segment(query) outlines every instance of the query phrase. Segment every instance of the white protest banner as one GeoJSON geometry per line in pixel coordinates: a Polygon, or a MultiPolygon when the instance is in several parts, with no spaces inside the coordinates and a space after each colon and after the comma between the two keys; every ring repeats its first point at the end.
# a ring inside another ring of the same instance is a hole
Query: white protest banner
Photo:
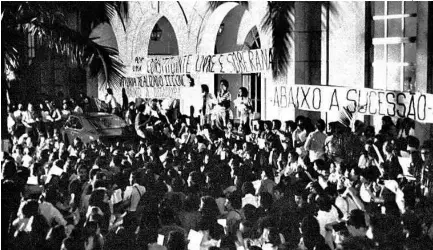
{"type": "Polygon", "coordinates": [[[302,110],[328,112],[339,112],[346,108],[351,113],[356,112],[367,115],[378,115],[402,118],[407,117],[420,122],[427,123],[433,123],[433,94],[415,93],[379,90],[366,88],[339,87],[331,86],[309,85],[280,85],[275,87],[273,94],[273,100],[271,100],[274,106],[281,108],[295,107],[302,110]]]}
{"type": "Polygon", "coordinates": [[[133,98],[166,98],[170,97],[179,99],[181,95],[181,89],[190,86],[186,82],[186,76],[182,75],[143,75],[145,76],[129,77],[125,77],[121,80],[120,84],[120,88],[125,88],[127,95],[133,98]]]}
{"type": "Polygon", "coordinates": [[[222,54],[204,55],[162,56],[153,56],[145,57],[135,56],[133,63],[129,68],[130,75],[171,75],[197,73],[234,74],[256,73],[270,70],[273,55],[271,49],[258,49],[256,50],[252,50],[236,51],[222,54]]]}

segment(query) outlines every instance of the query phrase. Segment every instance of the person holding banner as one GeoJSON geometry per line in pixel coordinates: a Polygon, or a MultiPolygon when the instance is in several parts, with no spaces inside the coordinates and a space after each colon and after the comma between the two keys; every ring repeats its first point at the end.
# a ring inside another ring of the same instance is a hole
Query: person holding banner
{"type": "Polygon", "coordinates": [[[252,109],[252,102],[250,98],[248,96],[248,90],[244,87],[240,87],[239,90],[238,97],[234,102],[237,109],[240,113],[240,125],[244,128],[242,129],[246,135],[250,133],[250,128],[249,124],[250,116],[252,109]]]}
{"type": "Polygon", "coordinates": [[[201,86],[202,100],[201,108],[199,109],[200,119],[200,125],[209,124],[211,120],[211,112],[215,104],[215,100],[214,96],[210,93],[209,92],[209,88],[206,84],[202,84],[201,86]]]}
{"type": "Polygon", "coordinates": [[[229,114],[231,98],[231,94],[228,90],[229,84],[227,80],[223,79],[220,82],[220,90],[218,94],[217,101],[218,105],[214,108],[215,119],[215,123],[217,127],[221,130],[223,131],[227,124],[229,118],[229,114]]]}

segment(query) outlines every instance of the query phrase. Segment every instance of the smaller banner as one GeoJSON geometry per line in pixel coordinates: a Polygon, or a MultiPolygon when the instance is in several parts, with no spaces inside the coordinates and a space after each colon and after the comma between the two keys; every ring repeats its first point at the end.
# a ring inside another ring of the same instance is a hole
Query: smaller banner
{"type": "Polygon", "coordinates": [[[180,99],[181,95],[182,88],[189,87],[189,79],[184,75],[143,75],[145,76],[131,77],[126,77],[121,80],[120,88],[125,88],[127,96],[134,99],[137,98],[156,98],[160,99],[169,97],[176,99],[180,99]]]}
{"type": "Polygon", "coordinates": [[[332,86],[303,85],[281,85],[275,87],[272,100],[273,106],[281,108],[295,107],[302,110],[328,112],[341,112],[346,107],[349,112],[370,115],[374,115],[389,116],[399,118],[403,118],[407,117],[420,122],[427,123],[433,123],[433,94],[415,93],[379,90],[366,88],[336,87],[332,86]]]}

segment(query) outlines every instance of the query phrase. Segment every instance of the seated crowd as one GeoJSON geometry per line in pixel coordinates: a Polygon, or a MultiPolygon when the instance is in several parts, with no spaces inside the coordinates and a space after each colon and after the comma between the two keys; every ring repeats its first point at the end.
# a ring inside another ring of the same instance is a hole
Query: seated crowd
{"type": "MultiPolygon", "coordinates": [[[[199,249],[316,249],[433,249],[433,141],[425,137],[422,144],[413,132],[413,121],[404,118],[395,126],[389,117],[383,117],[383,127],[376,133],[374,128],[357,121],[353,130],[338,122],[330,123],[328,134],[324,120],[312,121],[308,117],[299,116],[293,122],[253,120],[251,128],[236,125],[233,120],[228,120],[223,130],[213,125],[200,123],[200,119],[183,115],[168,117],[157,112],[154,116],[143,104],[135,107],[134,103],[125,108],[127,123],[136,128],[138,136],[136,143],[125,143],[120,140],[109,145],[95,140],[86,145],[78,137],[67,146],[56,131],[67,118],[69,102],[65,102],[61,113],[52,102],[47,101],[44,108],[52,117],[37,126],[36,119],[25,117],[27,122],[33,119],[35,124],[26,123],[19,135],[15,126],[11,132],[12,150],[2,155],[2,246],[6,249],[54,249],[58,250],[125,249],[166,249],[170,250],[199,249]],[[44,122],[54,127],[43,126],[44,122]]],[[[68,113],[82,111],[73,103],[68,113]]]]}

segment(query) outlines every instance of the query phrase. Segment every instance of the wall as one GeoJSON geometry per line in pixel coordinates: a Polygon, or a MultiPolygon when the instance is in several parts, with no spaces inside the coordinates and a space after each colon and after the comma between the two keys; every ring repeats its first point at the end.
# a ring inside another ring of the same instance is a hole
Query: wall
{"type": "MultiPolygon", "coordinates": [[[[287,70],[287,75],[274,80],[269,72],[262,72],[262,119],[277,119],[286,120],[293,119],[299,114],[304,114],[318,119],[319,114],[298,111],[281,103],[283,89],[291,84],[327,85],[363,87],[371,83],[367,73],[369,67],[365,36],[368,22],[365,2],[339,2],[332,2],[328,11],[321,3],[301,2],[295,2],[296,11],[292,14],[295,20],[295,28],[290,51],[290,64],[287,70]]],[[[234,2],[226,2],[215,10],[211,11],[206,1],[195,1],[159,2],[152,2],[130,2],[130,19],[125,32],[118,20],[114,20],[113,28],[117,40],[121,59],[129,66],[137,56],[147,56],[149,49],[149,42],[151,30],[161,17],[165,17],[171,25],[176,36],[178,51],[178,55],[193,54],[214,54],[216,45],[218,53],[222,53],[242,49],[242,44],[252,27],[257,26],[261,41],[262,48],[270,48],[272,43],[271,35],[261,28],[262,21],[267,11],[267,1],[250,1],[247,10],[234,2]],[[221,23],[225,23],[225,32],[218,38],[217,33],[221,23]]],[[[192,74],[197,83],[194,90],[187,93],[197,93],[202,83],[208,84],[212,93],[214,89],[215,76],[211,74],[192,74]]],[[[241,80],[240,75],[218,75],[217,79],[226,78],[231,84],[230,90],[236,94],[241,80]]],[[[419,8],[423,8],[425,18],[421,29],[427,25],[428,9],[431,13],[431,3],[420,3],[419,8]]],[[[425,74],[417,73],[417,79],[428,78],[426,83],[431,83],[431,77],[427,78],[428,72],[428,64],[424,68],[425,74]]],[[[418,52],[417,63],[423,63],[426,50],[418,52]]],[[[331,121],[338,118],[332,115],[321,114],[321,117],[331,121]]],[[[433,88],[424,83],[420,83],[419,88],[428,90],[433,88]]],[[[191,95],[184,98],[194,100],[195,96],[191,95]]]]}

